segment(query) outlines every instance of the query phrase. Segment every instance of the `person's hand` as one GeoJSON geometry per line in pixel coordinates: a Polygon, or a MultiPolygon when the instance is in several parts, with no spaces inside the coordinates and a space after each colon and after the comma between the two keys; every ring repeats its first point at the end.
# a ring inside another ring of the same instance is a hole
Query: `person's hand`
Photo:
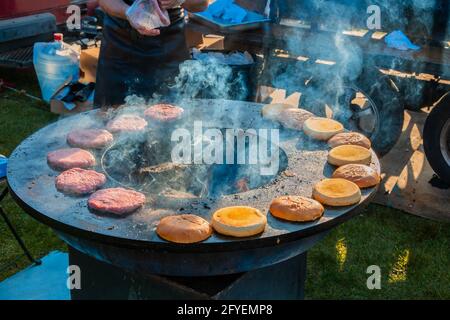
{"type": "Polygon", "coordinates": [[[139,21],[145,21],[145,15],[149,14],[146,12],[149,8],[149,4],[153,1],[157,4],[156,0],[138,0],[139,2],[135,4],[138,7],[129,7],[125,14],[128,21],[133,28],[138,31],[141,35],[148,36],[156,36],[160,35],[160,30],[156,28],[150,28],[145,24],[139,21]]]}
{"type": "Polygon", "coordinates": [[[158,29],[149,29],[144,26],[142,26],[132,21],[131,22],[129,18],[129,22],[132,27],[142,35],[147,36],[159,36],[160,34],[160,30],[158,29]]]}
{"type": "Polygon", "coordinates": [[[186,1],[184,0],[158,0],[159,3],[161,8],[164,9],[168,9],[176,7],[181,5],[186,1]]]}

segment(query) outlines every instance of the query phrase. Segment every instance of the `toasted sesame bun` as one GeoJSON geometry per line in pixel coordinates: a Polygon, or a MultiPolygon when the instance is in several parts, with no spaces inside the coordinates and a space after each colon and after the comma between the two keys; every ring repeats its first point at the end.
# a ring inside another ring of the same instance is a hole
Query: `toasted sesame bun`
{"type": "Polygon", "coordinates": [[[344,126],[340,123],[332,119],[317,117],[313,117],[307,120],[306,120],[303,126],[303,130],[305,134],[314,139],[321,140],[325,141],[328,140],[335,135],[342,132],[344,130],[344,126]]]}
{"type": "Polygon", "coordinates": [[[359,186],[357,187],[363,188],[367,188],[372,187],[376,185],[380,182],[380,176],[376,170],[368,166],[360,164],[350,164],[339,167],[333,174],[332,178],[340,178],[348,180],[353,182],[359,186]]]}
{"type": "Polygon", "coordinates": [[[344,179],[335,178],[331,179],[325,179],[319,182],[314,186],[313,191],[313,198],[325,205],[334,206],[343,206],[352,205],[358,203],[361,199],[361,193],[359,187],[354,183],[344,179]]]}
{"type": "Polygon", "coordinates": [[[198,216],[189,214],[184,214],[180,215],[175,215],[162,218],[157,227],[156,231],[159,236],[164,239],[171,242],[188,244],[186,243],[194,243],[203,241],[210,237],[212,233],[212,228],[206,220],[198,216]]]}
{"type": "Polygon", "coordinates": [[[270,211],[272,215],[278,218],[290,221],[299,222],[306,222],[313,221],[319,219],[323,215],[324,209],[322,205],[318,201],[308,198],[300,196],[283,196],[273,200],[270,207],[270,211]]]}
{"type": "Polygon", "coordinates": [[[287,104],[277,103],[279,104],[268,104],[263,107],[261,111],[264,118],[275,121],[278,121],[280,113],[283,110],[295,108],[294,106],[287,104]]]}
{"type": "Polygon", "coordinates": [[[213,214],[212,223],[213,228],[220,234],[236,237],[246,237],[258,234],[264,231],[268,219],[258,210],[252,207],[240,206],[236,206],[234,207],[228,207],[220,209],[213,214]]]}
{"type": "Polygon", "coordinates": [[[278,120],[284,127],[295,130],[302,130],[305,122],[307,120],[314,116],[312,113],[306,110],[298,108],[293,108],[289,109],[281,110],[278,120]]]}
{"type": "Polygon", "coordinates": [[[328,143],[331,148],[334,148],[338,146],[345,145],[356,145],[369,149],[371,148],[371,142],[368,138],[361,134],[357,132],[343,132],[337,134],[328,140],[328,143]]]}
{"type": "Polygon", "coordinates": [[[371,161],[371,154],[370,150],[360,146],[352,145],[344,145],[333,148],[329,153],[328,156],[328,162],[333,165],[338,166],[349,164],[364,164],[368,165],[371,161]]]}

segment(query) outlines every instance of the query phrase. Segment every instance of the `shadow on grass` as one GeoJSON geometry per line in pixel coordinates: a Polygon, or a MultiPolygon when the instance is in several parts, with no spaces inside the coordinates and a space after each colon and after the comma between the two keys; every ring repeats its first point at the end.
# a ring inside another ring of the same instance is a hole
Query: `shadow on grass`
{"type": "Polygon", "coordinates": [[[327,238],[309,252],[308,261],[308,276],[306,292],[307,299],[450,299],[450,271],[448,267],[450,263],[450,224],[434,222],[406,214],[396,210],[377,205],[370,205],[363,214],[333,230],[327,238]],[[368,290],[366,283],[367,279],[371,274],[366,273],[367,268],[372,265],[379,266],[381,271],[381,290],[368,290]]]}

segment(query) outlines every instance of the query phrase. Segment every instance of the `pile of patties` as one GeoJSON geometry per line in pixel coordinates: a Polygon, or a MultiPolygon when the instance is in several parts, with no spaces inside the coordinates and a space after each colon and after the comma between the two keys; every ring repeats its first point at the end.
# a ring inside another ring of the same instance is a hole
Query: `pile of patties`
{"type": "Polygon", "coordinates": [[[51,168],[62,172],[55,178],[55,186],[58,191],[71,196],[82,196],[90,194],[88,201],[88,207],[96,213],[104,213],[122,216],[132,213],[142,207],[145,203],[146,199],[145,195],[137,191],[120,187],[101,189],[107,182],[106,176],[92,169],[96,166],[95,150],[100,150],[112,144],[114,140],[114,134],[131,134],[145,131],[149,122],[172,122],[182,117],[184,110],[179,107],[166,104],[159,104],[150,107],[145,110],[142,116],[134,114],[121,114],[108,121],[105,128],[86,128],[72,130],[66,137],[68,147],[50,152],[47,156],[47,162],[51,168]]]}

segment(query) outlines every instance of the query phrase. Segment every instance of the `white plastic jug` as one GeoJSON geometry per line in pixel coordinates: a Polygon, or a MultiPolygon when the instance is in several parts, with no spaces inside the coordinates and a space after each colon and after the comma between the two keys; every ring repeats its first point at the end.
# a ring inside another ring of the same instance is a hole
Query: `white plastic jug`
{"type": "Polygon", "coordinates": [[[62,34],[54,34],[55,42],[44,43],[40,42],[34,44],[33,61],[35,70],[37,75],[43,98],[45,101],[49,102],[54,93],[67,81],[77,81],[79,77],[79,53],[73,48],[62,41],[62,34]]]}

